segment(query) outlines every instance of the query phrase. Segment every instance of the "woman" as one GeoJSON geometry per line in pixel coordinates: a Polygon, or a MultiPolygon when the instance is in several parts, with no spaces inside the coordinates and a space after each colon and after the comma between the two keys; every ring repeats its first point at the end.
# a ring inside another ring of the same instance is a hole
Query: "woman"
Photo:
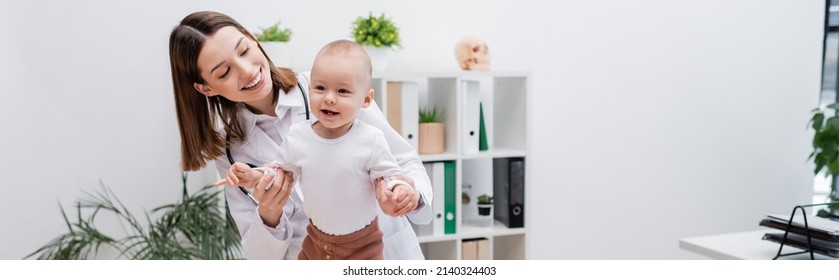
{"type": "MultiPolygon", "coordinates": [[[[197,12],[187,16],[171,32],[169,50],[178,121],[182,143],[182,168],[189,171],[201,169],[210,161],[214,161],[220,174],[249,171],[247,165],[232,162],[248,163],[252,167],[265,165],[277,157],[279,148],[292,123],[311,118],[308,103],[308,74],[275,67],[251,33],[230,17],[216,12],[197,12]],[[217,129],[217,118],[221,120],[222,129],[217,129]]],[[[242,247],[248,259],[297,259],[309,219],[302,210],[303,196],[287,174],[265,173],[251,193],[233,186],[225,189],[228,206],[242,237],[242,247]]],[[[408,219],[421,225],[431,221],[431,192],[430,181],[414,149],[391,128],[377,106],[373,105],[359,113],[358,118],[384,131],[390,149],[405,174],[399,177],[414,187],[388,192],[383,181],[375,182],[377,198],[383,214],[379,222],[384,238],[384,259],[424,259],[418,243],[408,219]]]]}

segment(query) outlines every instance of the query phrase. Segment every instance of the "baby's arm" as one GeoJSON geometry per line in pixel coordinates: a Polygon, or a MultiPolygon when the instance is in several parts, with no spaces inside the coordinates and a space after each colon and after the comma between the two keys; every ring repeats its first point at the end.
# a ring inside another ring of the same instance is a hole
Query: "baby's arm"
{"type": "Polygon", "coordinates": [[[374,151],[370,161],[370,178],[373,182],[377,200],[384,213],[394,217],[404,215],[414,210],[418,205],[420,196],[413,186],[413,181],[402,173],[402,170],[390,152],[389,146],[381,135],[377,135],[374,145],[374,151]]]}

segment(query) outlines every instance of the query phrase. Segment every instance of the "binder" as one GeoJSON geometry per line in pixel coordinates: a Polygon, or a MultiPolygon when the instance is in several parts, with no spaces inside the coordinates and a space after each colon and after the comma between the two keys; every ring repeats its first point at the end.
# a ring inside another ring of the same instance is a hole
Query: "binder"
{"type": "Polygon", "coordinates": [[[479,128],[479,151],[485,151],[489,150],[487,131],[485,119],[484,115],[485,116],[483,108],[483,103],[480,103],[479,106],[480,115],[479,128]]]}
{"type": "Polygon", "coordinates": [[[392,128],[410,143],[414,148],[418,148],[419,98],[419,94],[418,83],[413,81],[406,81],[392,82],[387,82],[386,88],[386,97],[385,114],[392,128]]]}
{"type": "Polygon", "coordinates": [[[443,162],[445,175],[444,198],[444,214],[445,222],[444,220],[445,232],[447,234],[452,234],[456,233],[456,205],[460,198],[456,193],[456,177],[455,163],[451,161],[443,162]]]}
{"type": "MultiPolygon", "coordinates": [[[[486,150],[492,149],[490,148],[494,146],[494,94],[495,94],[494,87],[494,80],[490,77],[484,77],[479,79],[480,83],[480,96],[479,100],[480,104],[480,117],[482,118],[484,134],[485,139],[480,139],[481,143],[486,142],[486,150]]],[[[483,148],[478,150],[484,150],[483,148]]]]}
{"type": "Polygon", "coordinates": [[[386,87],[385,95],[386,95],[384,107],[385,114],[388,121],[391,126],[396,132],[401,134],[402,128],[402,89],[401,84],[392,82],[387,82],[386,87]]]}
{"type": "Polygon", "coordinates": [[[495,158],[493,161],[493,178],[494,204],[495,209],[494,214],[495,219],[506,225],[509,228],[519,228],[524,227],[524,189],[525,167],[523,158],[495,158]]]}
{"type": "Polygon", "coordinates": [[[424,229],[420,228],[419,232],[426,234],[437,235],[443,235],[445,232],[445,205],[444,194],[446,181],[444,163],[442,162],[433,162],[429,163],[424,163],[424,166],[431,182],[432,186],[432,192],[433,196],[432,203],[432,211],[433,215],[431,224],[423,226],[429,229],[424,229]]]}
{"type": "Polygon", "coordinates": [[[480,115],[480,82],[472,80],[461,80],[461,91],[460,114],[463,121],[462,130],[460,133],[462,149],[462,154],[476,154],[479,150],[479,137],[480,115]]]}

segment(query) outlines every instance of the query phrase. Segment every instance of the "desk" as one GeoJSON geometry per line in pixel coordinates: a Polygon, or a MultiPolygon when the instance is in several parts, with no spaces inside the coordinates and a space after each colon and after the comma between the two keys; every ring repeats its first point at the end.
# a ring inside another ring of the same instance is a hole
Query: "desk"
{"type": "MultiPolygon", "coordinates": [[[[780,244],[762,239],[764,233],[783,233],[783,231],[771,229],[764,229],[760,230],[686,238],[679,240],[679,248],[685,250],[715,259],[734,260],[771,260],[777,254],[780,244]]],[[[780,257],[779,260],[793,260],[798,259],[805,260],[810,258],[809,253],[802,253],[802,254],[780,257]]],[[[785,245],[782,254],[790,253],[802,251],[802,250],[789,246],[785,245]]],[[[816,253],[814,255],[816,259],[836,259],[816,253]]]]}

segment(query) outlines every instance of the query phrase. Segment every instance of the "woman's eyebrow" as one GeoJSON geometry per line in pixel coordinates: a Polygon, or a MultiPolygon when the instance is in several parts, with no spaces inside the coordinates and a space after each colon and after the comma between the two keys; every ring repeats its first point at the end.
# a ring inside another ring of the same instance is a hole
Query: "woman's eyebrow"
{"type": "MultiPolygon", "coordinates": [[[[221,62],[215,66],[211,68],[210,73],[212,73],[213,72],[223,64],[226,62],[224,61],[221,62]]],[[[242,42],[244,38],[245,37],[241,37],[237,42],[233,49],[236,50],[242,42]]]]}

